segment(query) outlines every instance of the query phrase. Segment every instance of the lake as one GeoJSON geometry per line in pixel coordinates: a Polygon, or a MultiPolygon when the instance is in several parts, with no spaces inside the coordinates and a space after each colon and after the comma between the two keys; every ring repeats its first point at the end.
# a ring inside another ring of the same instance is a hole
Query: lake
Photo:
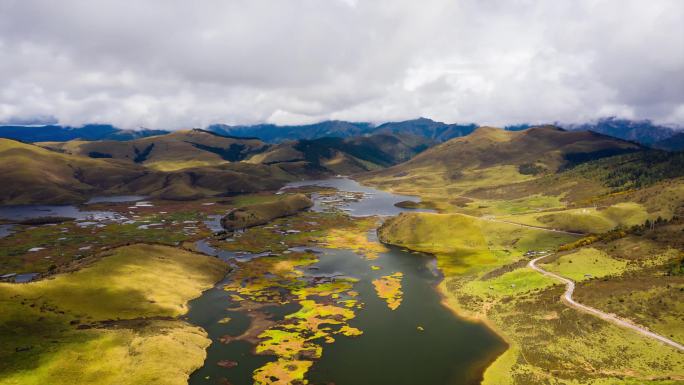
{"type": "MultiPolygon", "coordinates": [[[[507,347],[502,340],[483,325],[458,318],[442,304],[436,287],[442,279],[432,256],[410,252],[391,246],[389,251],[370,261],[348,250],[317,249],[319,260],[312,269],[301,270],[306,275],[323,276],[340,275],[358,279],[353,288],[358,294],[358,300],[365,304],[348,324],[363,331],[362,336],[352,337],[337,336],[333,344],[324,344],[322,357],[315,362],[306,376],[311,384],[358,385],[468,385],[478,383],[484,368],[507,347]],[[391,310],[385,301],[379,298],[372,283],[375,279],[397,272],[403,273],[402,283],[403,299],[397,310],[391,310]]],[[[234,385],[251,384],[253,371],[267,362],[274,361],[275,357],[251,354],[254,346],[244,341],[235,341],[225,344],[217,341],[223,335],[239,335],[249,326],[250,318],[243,312],[232,310],[238,305],[231,301],[230,293],[219,285],[191,302],[187,320],[206,329],[212,341],[204,367],[191,375],[189,384],[220,384],[219,379],[224,378],[234,385]],[[236,367],[224,368],[216,364],[222,360],[230,360],[240,363],[236,367]],[[218,322],[226,316],[232,320],[226,325],[218,322]]],[[[346,203],[350,215],[358,216],[377,215],[395,215],[406,210],[393,206],[397,202],[418,198],[392,194],[363,186],[349,179],[335,178],[321,181],[297,182],[286,187],[299,187],[313,185],[336,188],[345,191],[366,193],[360,201],[346,203]]],[[[276,319],[299,310],[297,304],[271,306],[269,313],[276,319]]],[[[227,259],[235,258],[245,260],[259,255],[220,253],[203,244],[203,251],[227,259]]],[[[324,210],[325,206],[317,202],[313,210],[324,210]]],[[[368,237],[375,237],[374,230],[368,237]]],[[[224,283],[232,278],[229,274],[224,283]]],[[[321,199],[314,194],[314,200],[321,199]]]]}

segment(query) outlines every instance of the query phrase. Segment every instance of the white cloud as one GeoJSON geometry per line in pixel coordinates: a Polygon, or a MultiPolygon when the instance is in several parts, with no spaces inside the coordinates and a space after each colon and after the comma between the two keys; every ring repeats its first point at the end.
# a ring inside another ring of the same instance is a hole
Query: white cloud
{"type": "Polygon", "coordinates": [[[304,123],[327,119],[367,120],[377,122],[426,116],[445,121],[496,124],[557,121],[578,122],[612,114],[684,125],[684,2],[677,0],[579,0],[575,1],[541,0],[335,0],[249,0],[188,2],[177,0],[152,0],[132,2],[109,0],[4,0],[0,6],[0,122],[52,115],[64,124],[78,125],[88,122],[108,122],[124,127],[175,128],[203,126],[212,123],[304,123]]]}

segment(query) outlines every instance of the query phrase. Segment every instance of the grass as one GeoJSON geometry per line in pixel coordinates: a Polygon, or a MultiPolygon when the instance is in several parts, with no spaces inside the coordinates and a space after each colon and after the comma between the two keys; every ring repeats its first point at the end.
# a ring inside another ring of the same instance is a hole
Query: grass
{"type": "Polygon", "coordinates": [[[500,218],[509,221],[534,226],[586,233],[603,233],[619,227],[629,227],[642,224],[650,217],[646,209],[643,205],[632,202],[624,202],[612,205],[604,209],[597,209],[593,207],[587,208],[568,209],[557,211],[505,216],[500,218]]]}
{"type": "Polygon", "coordinates": [[[221,164],[227,162],[217,161],[189,160],[159,160],[161,161],[150,162],[146,164],[146,167],[155,170],[167,172],[200,167],[212,166],[221,164]]]}
{"type": "Polygon", "coordinates": [[[561,202],[561,196],[549,196],[538,194],[523,198],[510,200],[477,200],[470,203],[467,206],[470,210],[479,214],[494,215],[517,215],[537,211],[564,208],[565,204],[561,202]]]}
{"type": "Polygon", "coordinates": [[[546,288],[558,283],[556,281],[537,272],[528,268],[518,268],[518,269],[505,273],[497,277],[490,279],[481,279],[470,281],[464,286],[463,291],[466,293],[478,296],[491,296],[502,297],[522,294],[546,288]]]}
{"type": "Polygon", "coordinates": [[[140,244],[115,249],[112,254],[77,272],[59,275],[51,279],[25,284],[0,284],[0,339],[4,342],[0,347],[0,384],[37,384],[112,383],[133,384],[150,383],[177,384],[184,383],[191,372],[202,364],[209,341],[204,331],[174,318],[186,312],[188,301],[210,287],[225,274],[226,266],[216,259],[165,246],[140,244]]]}
{"type": "Polygon", "coordinates": [[[544,264],[544,269],[554,272],[571,279],[575,281],[581,281],[593,278],[601,278],[607,276],[623,274],[627,267],[627,262],[623,260],[619,260],[612,258],[604,252],[591,247],[587,247],[572,253],[563,255],[552,262],[544,264]]]}
{"type": "MultiPolygon", "coordinates": [[[[628,330],[567,307],[559,300],[564,290],[563,285],[526,267],[528,260],[521,255],[526,250],[553,249],[576,238],[565,235],[455,215],[412,213],[388,220],[380,231],[381,239],[407,248],[434,253],[445,278],[439,287],[445,296],[445,302],[461,315],[485,321],[508,341],[510,348],[491,365],[484,374],[483,385],[573,384],[676,384],[684,380],[684,360],[676,350],[628,330]]],[[[626,239],[612,240],[622,246],[592,244],[596,249],[581,249],[558,259],[561,272],[579,280],[577,292],[582,294],[584,285],[596,288],[586,290],[583,298],[592,297],[585,303],[604,309],[620,308],[619,314],[627,314],[630,309],[637,310],[630,316],[645,325],[680,337],[682,327],[676,325],[677,315],[684,311],[676,299],[679,288],[684,286],[679,277],[661,278],[667,266],[660,247],[642,249],[654,255],[646,257],[639,252],[628,261],[624,253],[634,253],[635,244],[626,239]],[[662,279],[658,290],[628,295],[626,292],[639,291],[639,282],[648,278],[643,288],[652,288],[655,277],[662,279]],[[624,288],[624,295],[610,297],[611,290],[596,290],[603,285],[624,288]],[[584,280],[586,271],[603,278],[584,280]],[[636,269],[639,265],[652,270],[650,275],[636,269]],[[606,307],[608,301],[614,308],[606,307]]],[[[670,239],[682,232],[682,224],[663,237],[670,239]]]]}

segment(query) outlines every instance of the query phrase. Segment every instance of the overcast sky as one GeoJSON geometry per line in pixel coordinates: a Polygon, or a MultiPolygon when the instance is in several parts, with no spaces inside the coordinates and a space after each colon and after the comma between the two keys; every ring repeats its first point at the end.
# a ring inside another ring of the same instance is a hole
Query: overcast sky
{"type": "Polygon", "coordinates": [[[181,1],[167,0],[44,0],[0,0],[0,123],[52,117],[62,124],[77,125],[90,122],[110,123],[127,128],[168,128],[199,127],[218,122],[237,124],[267,122],[283,124],[306,123],[329,119],[381,122],[423,116],[447,122],[472,122],[497,125],[526,122],[582,122],[606,116],[653,119],[657,122],[684,125],[684,0],[671,0],[251,0],[181,1]]]}

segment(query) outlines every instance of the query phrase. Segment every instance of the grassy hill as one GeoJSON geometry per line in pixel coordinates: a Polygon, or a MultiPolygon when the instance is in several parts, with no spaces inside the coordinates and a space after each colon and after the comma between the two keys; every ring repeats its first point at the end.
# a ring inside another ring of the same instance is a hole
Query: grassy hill
{"type": "Polygon", "coordinates": [[[258,139],[248,139],[229,137],[202,130],[184,130],[167,134],[128,141],[75,141],[38,143],[42,146],[72,154],[97,158],[107,158],[118,159],[143,165],[154,170],[169,171],[198,167],[218,165],[239,161],[266,149],[266,145],[258,139]]]}
{"type": "MultiPolygon", "coordinates": [[[[509,223],[457,214],[405,213],[387,220],[377,232],[381,241],[409,249],[434,254],[444,279],[439,286],[447,304],[463,316],[485,321],[508,341],[509,349],[485,370],[484,385],[563,384],[674,384],[684,378],[684,364],[677,350],[568,307],[559,300],[564,290],[559,283],[528,268],[526,251],[555,250],[561,245],[577,239],[571,235],[518,226],[509,223]]],[[[551,255],[543,266],[577,281],[577,299],[581,302],[630,318],[656,331],[681,341],[681,301],[676,300],[684,288],[681,272],[682,222],[675,221],[660,226],[656,231],[641,230],[622,237],[551,255]]]]}
{"type": "Polygon", "coordinates": [[[178,318],[188,311],[187,302],[211,287],[225,275],[228,266],[218,259],[166,246],[138,244],[115,249],[90,266],[69,274],[61,274],[51,279],[19,285],[0,282],[0,341],[0,385],[34,384],[152,384],[178,385],[187,383],[188,376],[203,363],[210,342],[205,331],[178,318]]]}
{"type": "Polygon", "coordinates": [[[0,139],[0,201],[5,204],[23,204],[36,202],[45,203],[65,203],[83,200],[85,196],[130,183],[146,175],[146,171],[139,167],[116,162],[58,153],[33,145],[6,139],[0,139]]]}
{"type": "MultiPolygon", "coordinates": [[[[165,199],[191,199],[207,196],[274,190],[297,177],[276,166],[225,162],[215,165],[167,171],[151,169],[129,160],[108,158],[95,158],[64,152],[57,152],[33,145],[0,138],[0,184],[0,204],[57,204],[81,202],[94,195],[142,194],[165,199]]],[[[65,146],[77,146],[79,142],[65,142],[65,146]]]]}
{"type": "Polygon", "coordinates": [[[127,141],[90,141],[44,142],[33,145],[0,138],[0,172],[0,182],[4,182],[0,195],[0,204],[57,203],[70,203],[83,201],[93,195],[139,194],[166,199],[194,199],[208,196],[225,195],[277,189],[289,181],[324,177],[337,174],[351,174],[378,169],[405,161],[429,146],[433,141],[409,135],[385,134],[343,139],[339,138],[325,138],[270,145],[258,139],[229,137],[202,130],[188,130],[127,141]]]}
{"type": "MultiPolygon", "coordinates": [[[[549,126],[517,131],[510,131],[483,126],[467,136],[454,139],[424,151],[407,162],[386,169],[365,174],[362,178],[367,183],[404,193],[420,195],[446,209],[462,206],[472,201],[471,194],[485,195],[489,192],[500,193],[499,189],[542,178],[586,161],[618,154],[639,151],[643,148],[633,143],[590,132],[570,132],[549,126]]],[[[509,199],[536,194],[531,188],[514,196],[505,196],[509,199]]]]}

